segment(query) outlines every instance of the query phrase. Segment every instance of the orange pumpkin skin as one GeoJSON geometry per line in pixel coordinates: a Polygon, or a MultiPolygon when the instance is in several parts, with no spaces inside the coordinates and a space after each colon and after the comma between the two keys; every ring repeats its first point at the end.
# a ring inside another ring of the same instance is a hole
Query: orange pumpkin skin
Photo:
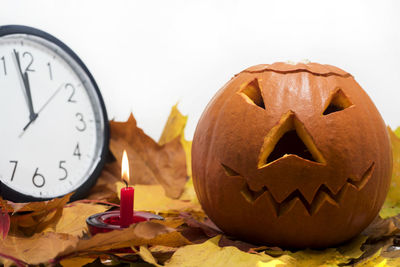
{"type": "Polygon", "coordinates": [[[392,156],[389,138],[385,124],[372,101],[350,74],[336,67],[314,63],[300,64],[275,63],[271,65],[257,65],[244,70],[229,81],[214,97],[204,111],[198,123],[193,140],[192,153],[193,179],[196,192],[200,202],[207,215],[227,234],[252,242],[284,247],[302,248],[307,247],[327,247],[343,242],[359,234],[377,215],[385,199],[389,186],[392,168],[392,156]]]}

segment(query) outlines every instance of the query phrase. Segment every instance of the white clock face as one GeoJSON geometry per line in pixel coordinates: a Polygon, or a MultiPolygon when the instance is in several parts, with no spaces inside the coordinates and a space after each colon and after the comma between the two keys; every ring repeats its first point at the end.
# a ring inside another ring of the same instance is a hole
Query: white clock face
{"type": "Polygon", "coordinates": [[[104,117],[98,96],[89,78],[83,69],[62,49],[42,38],[24,34],[14,34],[0,37],[0,179],[3,184],[20,193],[38,198],[51,198],[63,195],[73,191],[80,187],[89,177],[99,162],[104,141],[104,117]]]}

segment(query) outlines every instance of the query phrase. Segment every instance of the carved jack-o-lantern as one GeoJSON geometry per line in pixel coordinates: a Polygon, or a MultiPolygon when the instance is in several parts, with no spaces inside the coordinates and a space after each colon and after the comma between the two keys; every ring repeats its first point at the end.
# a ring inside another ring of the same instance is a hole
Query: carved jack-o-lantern
{"type": "Polygon", "coordinates": [[[392,155],[386,127],[378,111],[368,96],[356,82],[351,75],[336,67],[314,63],[298,64],[275,63],[271,65],[256,65],[238,74],[219,91],[206,108],[198,124],[193,141],[192,159],[194,184],[200,203],[211,219],[226,233],[254,242],[289,247],[321,247],[337,244],[351,238],[361,232],[377,215],[383,203],[389,187],[392,164],[392,155]]]}

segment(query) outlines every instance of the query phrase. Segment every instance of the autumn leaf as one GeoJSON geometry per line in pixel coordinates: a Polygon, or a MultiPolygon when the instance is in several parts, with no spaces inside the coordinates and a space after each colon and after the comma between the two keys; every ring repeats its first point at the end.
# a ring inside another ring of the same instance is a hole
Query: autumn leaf
{"type": "Polygon", "coordinates": [[[49,232],[47,233],[38,233],[29,238],[12,236],[9,235],[4,241],[0,243],[0,250],[2,254],[10,255],[29,264],[38,264],[47,262],[56,257],[61,252],[71,247],[75,247],[78,242],[78,238],[71,235],[49,232]]]}
{"type": "Polygon", "coordinates": [[[61,252],[58,256],[63,256],[81,251],[102,250],[108,250],[133,246],[150,245],[156,245],[154,244],[175,247],[192,244],[178,232],[174,229],[156,222],[149,221],[147,222],[142,222],[131,226],[131,227],[121,230],[115,230],[110,232],[97,234],[89,239],[80,239],[75,246],[73,246],[61,252]]]}
{"type": "Polygon", "coordinates": [[[363,231],[363,235],[367,236],[371,239],[375,240],[379,240],[383,238],[393,236],[399,233],[400,233],[400,213],[399,215],[388,218],[383,219],[379,216],[363,231]]]}
{"type": "Polygon", "coordinates": [[[46,228],[57,223],[60,218],[61,218],[64,205],[68,202],[70,198],[73,193],[70,193],[61,198],[56,198],[49,201],[39,202],[31,202],[23,205],[16,208],[14,206],[14,213],[11,217],[11,230],[13,233],[17,233],[21,232],[25,235],[30,236],[34,234],[42,231],[46,228]],[[16,211],[20,212],[25,211],[30,211],[32,212],[22,214],[16,213],[16,211]]]}
{"type": "MultiPolygon", "coordinates": [[[[388,130],[391,142],[393,157],[393,167],[391,183],[389,191],[383,207],[380,212],[380,216],[383,218],[394,216],[400,213],[400,137],[396,136],[396,134],[392,131],[390,127],[388,127],[388,130]]],[[[400,132],[400,126],[396,131],[400,132]]]]}
{"type": "Polygon", "coordinates": [[[238,267],[243,266],[247,267],[252,266],[275,266],[279,264],[286,264],[295,263],[292,257],[286,255],[276,258],[263,253],[255,254],[245,253],[234,247],[225,247],[221,248],[218,244],[221,236],[217,236],[201,244],[187,246],[179,248],[165,265],[167,267],[183,267],[187,266],[194,267],[200,267],[202,266],[207,267],[211,266],[215,267],[224,266],[233,266],[238,267]],[[271,263],[268,265],[261,265],[265,263],[271,263]]]}
{"type": "Polygon", "coordinates": [[[191,171],[191,146],[192,142],[185,139],[184,132],[188,117],[181,114],[177,107],[178,104],[175,104],[171,109],[171,111],[160,138],[158,142],[161,146],[173,140],[178,137],[180,137],[180,141],[185,151],[186,157],[186,163],[188,176],[190,177],[192,176],[191,171]]]}
{"type": "Polygon", "coordinates": [[[115,160],[114,162],[106,164],[94,187],[92,187],[86,199],[97,200],[102,200],[110,202],[119,203],[117,183],[121,182],[120,172],[120,168],[115,160]]]}
{"type": "Polygon", "coordinates": [[[2,210],[0,210],[0,235],[2,239],[5,239],[7,237],[10,227],[10,218],[7,212],[2,210]]]}
{"type": "Polygon", "coordinates": [[[153,256],[149,249],[148,250],[147,246],[140,246],[140,248],[139,252],[138,252],[142,259],[148,263],[149,263],[157,267],[159,267],[163,265],[159,265],[157,261],[153,256]]]}
{"type": "Polygon", "coordinates": [[[400,138],[400,127],[397,127],[397,128],[394,132],[397,136],[398,137],[400,138]]]}
{"type": "Polygon", "coordinates": [[[45,232],[67,233],[74,236],[81,237],[87,230],[86,219],[90,216],[94,214],[106,211],[110,207],[103,205],[99,205],[88,203],[74,203],[74,202],[64,207],[62,214],[57,224],[49,226],[42,231],[45,232]]]}
{"type": "Polygon", "coordinates": [[[180,141],[185,151],[186,157],[187,174],[189,178],[188,182],[185,184],[184,191],[180,199],[184,200],[188,200],[193,202],[198,203],[197,197],[194,189],[192,177],[191,162],[191,150],[192,142],[185,139],[184,131],[187,121],[188,117],[181,114],[177,107],[177,104],[172,107],[172,108],[166,124],[165,125],[162,133],[158,143],[162,145],[173,140],[178,137],[180,137],[180,141]]]}
{"type": "Polygon", "coordinates": [[[136,125],[136,121],[131,114],[127,122],[117,122],[111,121],[110,126],[111,132],[110,149],[121,167],[121,157],[123,150],[126,150],[130,161],[131,177],[133,184],[161,184],[164,188],[167,196],[174,198],[179,198],[183,191],[184,186],[187,180],[186,167],[186,156],[179,137],[177,137],[161,146],[148,136],[136,125]]]}
{"type": "MultiPolygon", "coordinates": [[[[135,210],[146,211],[153,211],[157,213],[163,211],[177,210],[181,211],[189,209],[192,210],[202,210],[199,204],[188,201],[177,199],[172,199],[166,196],[164,188],[160,185],[135,185],[135,199],[134,206],[135,210]]],[[[118,193],[121,188],[125,186],[122,182],[117,183],[118,193]]]]}
{"type": "Polygon", "coordinates": [[[12,208],[7,205],[7,201],[3,200],[0,196],[0,236],[3,240],[7,237],[10,227],[10,217],[8,213],[8,209],[10,208],[12,208]]]}

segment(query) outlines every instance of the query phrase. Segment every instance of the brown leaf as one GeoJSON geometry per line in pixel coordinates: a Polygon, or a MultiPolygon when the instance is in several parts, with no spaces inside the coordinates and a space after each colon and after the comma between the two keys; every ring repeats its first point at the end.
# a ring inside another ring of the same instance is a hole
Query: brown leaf
{"type": "Polygon", "coordinates": [[[101,250],[108,250],[133,246],[148,245],[161,245],[175,247],[184,246],[182,245],[192,244],[178,232],[174,229],[158,223],[150,221],[136,224],[128,228],[121,230],[116,230],[106,233],[100,233],[86,240],[84,239],[79,240],[79,241],[75,247],[71,247],[60,253],[59,256],[66,255],[80,251],[101,250]]]}
{"type": "Polygon", "coordinates": [[[54,258],[61,252],[70,247],[74,247],[78,242],[78,238],[67,234],[62,234],[49,232],[45,233],[36,234],[29,238],[25,238],[12,236],[9,235],[4,242],[0,242],[0,249],[1,253],[12,256],[29,264],[37,264],[41,263],[46,262],[54,258]]]}
{"type": "Polygon", "coordinates": [[[180,137],[180,141],[185,151],[186,157],[187,171],[188,177],[192,177],[191,168],[191,146],[192,142],[185,139],[184,132],[188,117],[181,114],[177,107],[178,104],[175,104],[171,109],[171,111],[160,138],[158,142],[161,145],[165,144],[173,140],[178,137],[180,137]]]}
{"type": "Polygon", "coordinates": [[[115,160],[114,162],[106,164],[103,170],[94,187],[90,191],[86,199],[97,200],[102,200],[110,202],[119,203],[118,192],[116,185],[116,183],[121,181],[120,168],[115,160]]]}
{"type": "Polygon", "coordinates": [[[400,233],[400,215],[397,215],[397,216],[389,218],[383,219],[380,217],[375,218],[373,222],[364,230],[362,234],[368,236],[370,240],[378,240],[395,235],[396,234],[400,233]]]}
{"type": "Polygon", "coordinates": [[[7,201],[3,200],[0,196],[0,236],[3,240],[4,239],[7,237],[10,227],[10,217],[8,213],[8,209],[10,208],[12,208],[7,205],[7,201]]]}
{"type": "Polygon", "coordinates": [[[26,214],[14,213],[11,217],[11,230],[13,233],[17,233],[21,232],[25,235],[30,236],[36,233],[40,232],[51,225],[56,224],[61,217],[64,205],[68,202],[72,193],[60,198],[56,198],[52,200],[43,202],[32,202],[28,203],[23,206],[17,206],[19,212],[24,211],[33,211],[26,214]]]}
{"type": "Polygon", "coordinates": [[[136,121],[131,114],[127,122],[117,122],[111,121],[110,124],[111,133],[110,148],[121,167],[121,157],[123,150],[126,150],[130,161],[131,177],[132,184],[153,184],[158,183],[162,185],[166,191],[166,195],[172,198],[179,198],[183,191],[184,186],[187,180],[186,167],[186,156],[179,137],[161,146],[148,136],[136,125],[136,121]]]}
{"type": "Polygon", "coordinates": [[[7,237],[10,227],[10,218],[7,212],[0,209],[0,235],[2,239],[5,239],[7,237]]]}
{"type": "Polygon", "coordinates": [[[252,244],[242,241],[238,240],[233,240],[225,236],[222,236],[218,244],[220,247],[224,247],[231,246],[235,247],[244,252],[250,252],[257,253],[257,251],[269,249],[276,250],[281,250],[280,248],[276,247],[268,248],[270,247],[264,246],[262,247],[252,244]]]}
{"type": "Polygon", "coordinates": [[[206,218],[202,221],[199,221],[194,218],[190,213],[186,212],[181,212],[180,215],[188,226],[194,228],[200,228],[208,238],[213,237],[219,235],[224,233],[208,218],[206,218]]]}

